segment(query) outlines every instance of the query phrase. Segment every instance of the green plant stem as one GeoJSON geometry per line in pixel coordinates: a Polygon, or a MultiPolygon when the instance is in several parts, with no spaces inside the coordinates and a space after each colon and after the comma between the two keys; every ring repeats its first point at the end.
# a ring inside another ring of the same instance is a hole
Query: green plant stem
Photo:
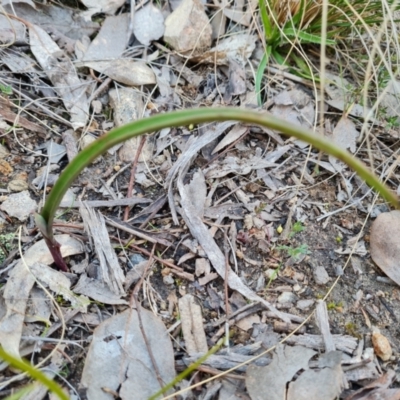
{"type": "Polygon", "coordinates": [[[258,104],[261,108],[262,104],[262,80],[264,75],[265,69],[268,63],[269,58],[271,54],[272,48],[269,46],[267,46],[266,50],[261,60],[256,73],[255,84],[255,90],[258,104]]]}
{"type": "Polygon", "coordinates": [[[26,373],[30,376],[37,381],[41,383],[48,388],[48,390],[52,392],[58,396],[62,400],[68,400],[68,396],[56,382],[48,378],[44,373],[27,362],[23,360],[16,358],[9,354],[0,346],[0,358],[7,362],[14,367],[26,373]]]}
{"type": "Polygon", "coordinates": [[[172,388],[181,381],[192,372],[196,370],[200,365],[221,348],[223,344],[225,339],[220,339],[218,343],[212,347],[209,351],[202,356],[196,361],[190,365],[170,382],[164,386],[164,387],[149,398],[148,400],[156,400],[160,395],[165,394],[168,390],[172,388]]]}

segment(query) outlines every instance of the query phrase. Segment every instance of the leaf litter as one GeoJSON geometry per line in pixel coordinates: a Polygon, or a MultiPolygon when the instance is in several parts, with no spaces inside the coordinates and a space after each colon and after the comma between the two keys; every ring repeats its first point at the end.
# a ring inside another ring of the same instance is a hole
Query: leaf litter
{"type": "MultiPolygon", "coordinates": [[[[255,2],[216,3],[213,9],[196,0],[173,2],[171,9],[161,4],[137,4],[133,10],[117,1],[83,2],[87,10],[22,2],[4,6],[11,18],[0,18],[2,57],[0,124],[6,151],[1,153],[4,186],[0,186],[0,245],[6,256],[0,271],[5,283],[0,293],[0,342],[10,353],[37,361],[34,354],[44,355],[46,340],[55,342],[64,353],[55,352],[45,361],[54,379],[66,364],[73,387],[88,398],[110,398],[113,394],[122,398],[148,398],[203,355],[229,331],[223,347],[197,367],[201,379],[235,367],[229,378],[201,388],[203,398],[236,396],[332,399],[339,396],[350,399],[399,398],[393,383],[393,368],[399,345],[395,329],[400,291],[389,282],[397,282],[395,215],[379,204],[371,208],[373,197],[349,171],[332,158],[308,152],[307,144],[282,138],[277,132],[234,122],[175,128],[148,136],[134,165],[141,140],[134,140],[95,161],[74,184],[55,222],[72,272],[66,274],[52,269],[49,254],[34,235],[30,205],[23,203],[23,221],[16,221],[14,194],[39,205],[60,171],[79,149],[113,127],[153,114],[180,108],[226,104],[255,107],[254,74],[259,62],[260,44],[252,25],[255,2]],[[357,253],[361,260],[332,291],[332,300],[317,303],[316,317],[302,326],[310,306],[328,290],[328,284],[344,272],[345,255],[357,253]],[[22,243],[27,270],[3,234],[24,223],[22,243]],[[370,236],[360,226],[370,210],[375,219],[370,236]],[[70,331],[68,347],[60,342],[63,320],[70,331]],[[374,262],[389,278],[379,276],[369,257],[369,248],[374,262]],[[261,353],[282,341],[271,355],[261,353]],[[366,380],[371,383],[358,391],[356,385],[366,380]],[[83,346],[85,354],[72,350],[83,346]],[[126,195],[131,181],[133,194],[126,195]],[[63,315],[55,310],[55,299],[63,315]],[[30,46],[30,54],[20,46],[30,46]],[[76,365],[84,364],[83,374],[76,365]]],[[[348,101],[356,84],[329,64],[325,110],[333,111],[325,130],[341,146],[355,153],[361,149],[358,120],[369,108],[348,101]]],[[[276,74],[267,83],[268,100],[262,109],[301,126],[314,127],[317,103],[307,87],[276,74]]],[[[379,174],[398,178],[384,158],[393,156],[391,131],[382,130],[382,122],[372,118],[381,135],[372,144],[379,174]]],[[[396,109],[396,82],[388,83],[384,101],[390,113],[396,109]]],[[[19,377],[9,370],[0,380],[0,390],[7,390],[19,377]]],[[[41,388],[30,394],[42,399],[47,389],[41,388]]],[[[191,383],[186,379],[174,387],[187,388],[191,383]]],[[[200,396],[188,389],[186,399],[200,396]]]]}

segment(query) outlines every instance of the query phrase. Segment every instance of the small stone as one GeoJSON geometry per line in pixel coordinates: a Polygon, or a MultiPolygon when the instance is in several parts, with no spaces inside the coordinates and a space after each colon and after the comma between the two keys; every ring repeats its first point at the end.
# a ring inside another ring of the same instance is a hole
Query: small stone
{"type": "Polygon", "coordinates": [[[195,262],[195,273],[197,277],[201,276],[202,275],[208,275],[210,272],[211,271],[211,267],[210,263],[207,259],[201,258],[197,258],[195,262]]]}
{"type": "Polygon", "coordinates": [[[163,282],[167,285],[174,285],[174,279],[172,275],[170,274],[163,277],[163,282]]]}
{"type": "Polygon", "coordinates": [[[248,214],[244,216],[244,226],[246,230],[250,230],[254,225],[253,222],[253,218],[251,214],[248,214]]]}
{"type": "Polygon", "coordinates": [[[267,269],[264,273],[266,278],[269,279],[275,280],[277,277],[277,271],[274,269],[267,269]]]}
{"type": "Polygon", "coordinates": [[[128,267],[131,268],[132,268],[142,262],[147,261],[144,257],[139,254],[136,253],[129,257],[129,262],[128,267]]]}
{"type": "Polygon", "coordinates": [[[328,283],[330,279],[330,278],[326,270],[323,266],[317,266],[313,272],[315,283],[318,285],[324,285],[328,283]]]}
{"type": "Polygon", "coordinates": [[[253,222],[254,226],[258,229],[262,229],[265,225],[265,222],[261,219],[257,217],[253,217],[253,222]]]}
{"type": "Polygon", "coordinates": [[[388,361],[392,355],[392,351],[391,346],[388,340],[385,336],[378,332],[374,332],[372,335],[372,341],[375,353],[383,361],[388,361]]]}
{"type": "Polygon", "coordinates": [[[9,190],[14,192],[18,192],[29,189],[28,188],[28,184],[27,182],[28,178],[28,174],[25,172],[20,172],[16,174],[13,177],[12,181],[9,182],[8,187],[9,190]]]}
{"type": "Polygon", "coordinates": [[[74,192],[70,189],[68,189],[64,195],[62,200],[61,203],[62,205],[63,203],[63,207],[67,207],[67,208],[71,207],[74,203],[76,199],[76,196],[74,192]]]}
{"type": "Polygon", "coordinates": [[[212,28],[209,20],[204,10],[201,0],[183,0],[179,6],[169,15],[165,21],[165,26],[164,41],[168,43],[173,49],[181,53],[190,51],[196,49],[195,55],[203,52],[211,47],[212,37],[212,28]]]}
{"type": "Polygon", "coordinates": [[[0,217],[0,233],[3,232],[4,229],[6,225],[7,221],[4,219],[0,217]]]}
{"type": "Polygon", "coordinates": [[[293,303],[297,301],[297,297],[294,293],[290,292],[284,292],[277,298],[278,303],[282,304],[293,303]]]}
{"type": "Polygon", "coordinates": [[[7,161],[0,159],[0,175],[6,176],[10,175],[13,171],[13,169],[9,163],[7,161]]]}
{"type": "Polygon", "coordinates": [[[297,308],[301,310],[305,310],[311,307],[315,302],[314,300],[310,299],[308,299],[303,300],[299,300],[296,305],[297,308]]]}
{"type": "Polygon", "coordinates": [[[14,192],[20,192],[28,189],[28,184],[26,180],[20,179],[15,179],[11,181],[10,181],[8,185],[8,190],[14,192]]]}
{"type": "Polygon", "coordinates": [[[89,146],[91,144],[95,141],[96,141],[96,138],[93,136],[89,134],[88,134],[81,138],[81,148],[82,150],[89,146]]]}
{"type": "Polygon", "coordinates": [[[4,145],[0,144],[0,159],[2,159],[9,155],[9,151],[7,149],[4,145]]]}
{"type": "Polygon", "coordinates": [[[28,191],[26,190],[19,193],[9,195],[7,199],[1,205],[0,209],[6,212],[9,216],[18,218],[21,221],[26,221],[31,213],[35,212],[37,209],[37,203],[33,200],[31,198],[28,191]]]}
{"type": "MultiPolygon", "coordinates": [[[[89,134],[88,134],[83,137],[82,137],[80,142],[82,151],[84,149],[90,145],[97,140],[97,138],[89,134]]],[[[101,161],[102,160],[102,156],[98,157],[92,162],[95,164],[101,161]]]]}

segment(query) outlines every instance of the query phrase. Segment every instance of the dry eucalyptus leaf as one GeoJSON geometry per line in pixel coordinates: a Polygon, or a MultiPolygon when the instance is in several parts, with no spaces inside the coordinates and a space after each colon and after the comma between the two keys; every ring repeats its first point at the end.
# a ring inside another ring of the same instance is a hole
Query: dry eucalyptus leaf
{"type": "MultiPolygon", "coordinates": [[[[359,135],[355,125],[347,116],[343,116],[339,121],[333,131],[332,136],[333,141],[339,146],[345,149],[349,149],[353,154],[356,149],[356,141],[359,135]]],[[[329,156],[329,161],[334,167],[337,171],[342,171],[344,164],[332,156],[329,156]]]]}
{"type": "MultiPolygon", "coordinates": [[[[115,392],[119,391],[119,395],[122,400],[146,400],[160,389],[160,387],[140,326],[137,311],[133,309],[129,309],[102,322],[94,331],[93,338],[86,359],[81,382],[83,386],[87,388],[87,399],[109,400],[115,397],[102,389],[106,388],[115,392]]],[[[159,371],[161,380],[166,384],[175,378],[174,354],[173,348],[164,324],[151,312],[141,308],[141,323],[159,371]]]]}
{"type": "Polygon", "coordinates": [[[61,97],[65,107],[71,115],[71,123],[75,129],[85,126],[88,116],[89,106],[86,94],[86,87],[79,78],[74,65],[65,55],[65,54],[46,32],[38,26],[32,25],[29,27],[30,45],[32,52],[40,65],[43,69],[61,97]]]}
{"type": "Polygon", "coordinates": [[[131,59],[123,59],[119,58],[119,59],[107,61],[100,61],[86,62],[85,66],[104,74],[116,81],[129,86],[136,86],[152,84],[156,83],[155,75],[151,68],[147,66],[144,62],[138,62],[131,59]]]}
{"type": "MultiPolygon", "coordinates": [[[[36,263],[49,265],[54,262],[50,252],[44,240],[40,240],[28,249],[24,255],[24,261],[19,261],[17,265],[11,270],[9,277],[4,289],[3,296],[6,308],[6,313],[0,321],[0,344],[12,355],[19,357],[19,347],[28,299],[32,288],[35,282],[35,275],[27,270],[36,263]],[[14,295],[18,292],[18,296],[14,295]]],[[[77,240],[72,238],[68,235],[56,235],[55,238],[61,245],[61,255],[65,257],[83,252],[83,245],[77,240]]]]}
{"type": "Polygon", "coordinates": [[[345,116],[343,116],[339,121],[333,131],[333,139],[336,144],[341,147],[345,149],[349,149],[353,154],[356,150],[356,139],[358,138],[359,134],[353,121],[345,116]]]}
{"type": "Polygon", "coordinates": [[[383,272],[400,286],[400,270],[399,266],[400,252],[400,244],[398,240],[400,236],[400,211],[395,210],[387,213],[381,213],[372,224],[370,238],[370,248],[371,256],[373,260],[383,272]]]}
{"type": "Polygon", "coordinates": [[[317,353],[313,350],[298,346],[294,347],[278,345],[275,352],[271,364],[265,367],[259,367],[251,365],[248,367],[246,375],[246,386],[252,400],[281,400],[286,398],[286,391],[287,385],[300,370],[308,370],[308,364],[310,359],[317,353]]]}
{"type": "Polygon", "coordinates": [[[106,18],[98,34],[89,46],[83,58],[85,62],[110,60],[120,58],[129,41],[129,14],[125,13],[117,16],[110,16],[106,18]]]}
{"type": "Polygon", "coordinates": [[[319,361],[327,361],[326,365],[318,365],[323,368],[316,370],[305,370],[295,381],[290,383],[288,391],[287,400],[336,400],[342,391],[343,381],[343,372],[341,368],[341,352],[332,351],[321,356],[319,361]]]}
{"type": "Polygon", "coordinates": [[[135,13],[134,18],[133,32],[137,40],[142,44],[146,46],[150,45],[151,41],[157,40],[163,36],[165,28],[164,25],[164,19],[163,15],[160,10],[150,3],[135,13]]]}
{"type": "Polygon", "coordinates": [[[16,20],[11,20],[10,18],[6,18],[4,15],[0,15],[0,43],[10,44],[15,41],[19,41],[26,42],[26,29],[25,25],[21,22],[16,20]]]}

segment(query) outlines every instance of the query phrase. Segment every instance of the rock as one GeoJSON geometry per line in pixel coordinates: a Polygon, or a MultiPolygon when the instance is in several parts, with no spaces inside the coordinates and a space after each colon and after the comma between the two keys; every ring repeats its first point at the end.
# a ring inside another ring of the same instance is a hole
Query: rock
{"type": "Polygon", "coordinates": [[[193,54],[200,54],[211,47],[212,37],[212,28],[208,18],[204,11],[204,7],[200,0],[182,0],[181,4],[167,18],[165,22],[165,27],[164,40],[175,50],[182,53],[190,51],[195,49],[197,51],[193,54]]]}
{"type": "Polygon", "coordinates": [[[261,219],[257,217],[254,216],[253,218],[253,222],[254,226],[258,229],[262,229],[265,225],[265,222],[261,219]]]}
{"type": "Polygon", "coordinates": [[[275,280],[277,277],[277,271],[274,269],[267,269],[264,273],[266,278],[268,279],[275,280]]]}
{"type": "Polygon", "coordinates": [[[10,181],[8,185],[8,190],[14,192],[20,192],[28,189],[28,184],[26,180],[20,179],[15,179],[11,181],[10,181]]]}
{"type": "Polygon", "coordinates": [[[278,303],[282,304],[293,303],[297,301],[297,297],[294,293],[290,292],[284,292],[277,298],[278,303]]]}
{"type": "Polygon", "coordinates": [[[141,255],[136,253],[133,254],[133,255],[129,257],[129,259],[128,268],[132,268],[139,264],[140,263],[148,260],[141,255]]]}
{"type": "Polygon", "coordinates": [[[2,159],[9,155],[9,151],[7,149],[4,145],[0,144],[0,159],[2,159]]]}
{"type": "Polygon", "coordinates": [[[174,279],[172,275],[173,274],[169,274],[165,276],[164,275],[163,280],[164,284],[169,285],[174,285],[174,279]]]}
{"type": "Polygon", "coordinates": [[[392,351],[391,346],[388,340],[385,336],[378,332],[374,332],[372,335],[372,341],[374,349],[375,352],[378,357],[382,359],[382,361],[387,361],[391,358],[392,354],[392,351]]]}
{"type": "MultiPolygon", "coordinates": [[[[142,97],[136,90],[129,88],[124,88],[117,91],[112,89],[109,93],[110,99],[110,104],[114,111],[114,121],[116,126],[120,126],[132,121],[140,119],[143,117],[144,104],[143,103],[142,97]]],[[[126,162],[132,162],[134,159],[142,137],[135,137],[124,142],[118,153],[121,161],[126,162]]],[[[152,157],[152,147],[148,137],[140,155],[139,161],[148,160],[152,157]]]]}
{"type": "MultiPolygon", "coordinates": [[[[83,150],[94,142],[96,141],[96,137],[92,136],[94,135],[87,134],[81,138],[81,149],[83,150]]],[[[101,156],[97,158],[92,162],[95,164],[101,161],[102,160],[102,156],[101,156]]]]}
{"type": "Polygon", "coordinates": [[[0,233],[2,233],[6,225],[7,221],[1,217],[0,218],[0,233]]]}
{"type": "Polygon", "coordinates": [[[0,175],[4,176],[8,176],[9,175],[13,172],[13,168],[11,166],[7,161],[0,159],[0,175]]]}
{"type": "Polygon", "coordinates": [[[81,138],[81,148],[82,150],[89,146],[91,144],[95,141],[96,141],[96,138],[93,136],[89,134],[88,134],[81,138]]]}
{"type": "Polygon", "coordinates": [[[9,195],[7,199],[1,205],[0,209],[6,212],[9,216],[18,218],[21,221],[26,221],[31,213],[35,212],[37,209],[37,203],[33,200],[31,198],[28,191],[26,190],[19,193],[9,195]]]}
{"type": "Polygon", "coordinates": [[[125,124],[139,119],[143,117],[144,104],[143,103],[142,96],[135,90],[131,88],[120,88],[118,91],[114,89],[109,91],[110,104],[114,112],[114,118],[115,126],[119,127],[125,124]]]}
{"type": "Polygon", "coordinates": [[[315,283],[318,285],[324,285],[328,283],[330,279],[330,278],[326,270],[323,266],[317,266],[313,272],[315,283]]]}
{"type": "Polygon", "coordinates": [[[73,205],[76,199],[76,196],[72,189],[68,189],[64,195],[60,205],[60,209],[62,207],[64,207],[68,208],[73,205]],[[61,205],[62,203],[64,205],[62,206],[61,205]]]}
{"type": "Polygon", "coordinates": [[[8,190],[14,192],[20,192],[24,190],[28,190],[28,181],[27,183],[28,178],[28,174],[25,172],[19,172],[21,173],[17,173],[9,183],[8,186],[8,190]]]}
{"type": "Polygon", "coordinates": [[[142,44],[148,47],[152,41],[157,40],[163,36],[165,28],[164,25],[164,18],[162,12],[152,4],[149,4],[135,12],[133,24],[133,32],[137,40],[142,44]]]}
{"type": "Polygon", "coordinates": [[[299,300],[296,305],[297,308],[301,310],[305,310],[311,307],[315,302],[314,300],[310,299],[307,299],[303,300],[299,300]]]}

